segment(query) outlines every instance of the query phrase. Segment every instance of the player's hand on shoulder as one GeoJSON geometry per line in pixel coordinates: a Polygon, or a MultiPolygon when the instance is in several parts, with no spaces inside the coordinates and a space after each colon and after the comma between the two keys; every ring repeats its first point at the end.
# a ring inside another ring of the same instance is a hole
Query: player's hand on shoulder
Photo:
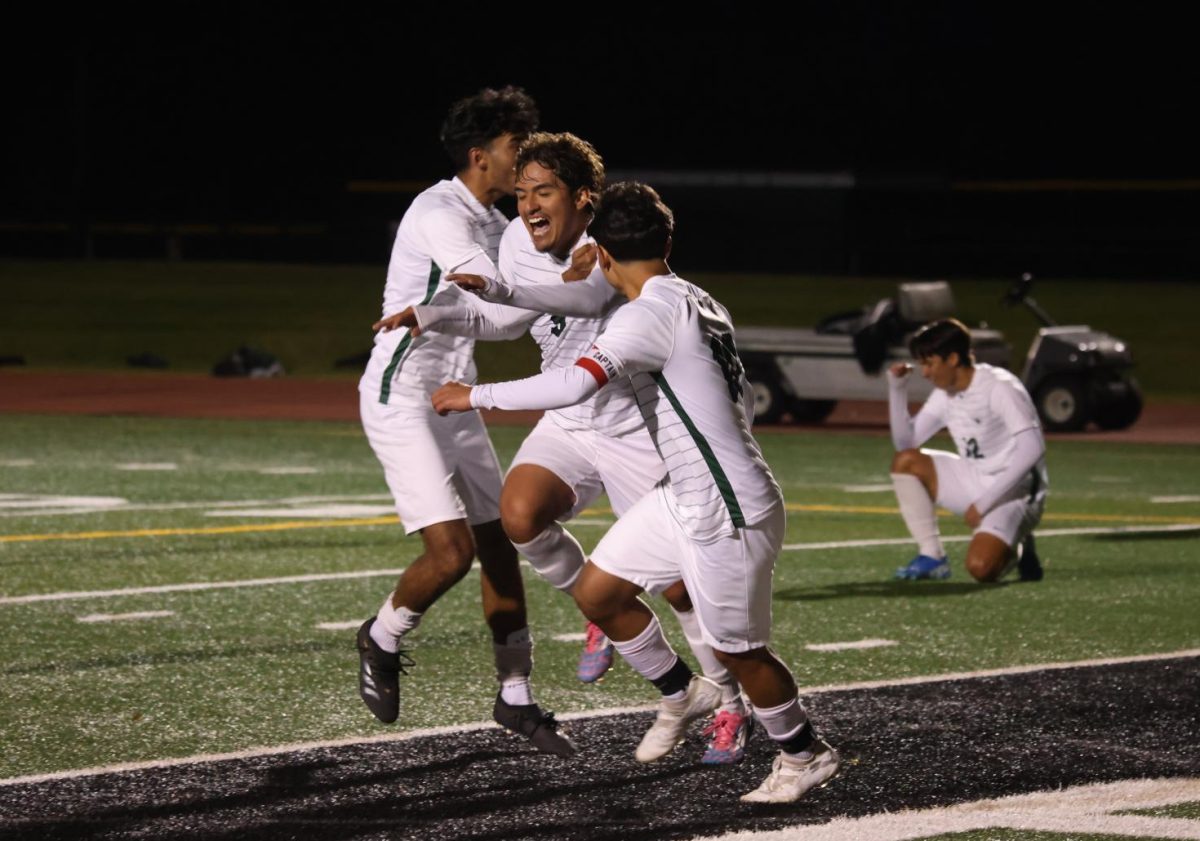
{"type": "Polygon", "coordinates": [[[472,409],[470,397],[471,386],[456,381],[452,381],[445,384],[434,392],[431,399],[436,412],[440,415],[446,415],[452,412],[466,412],[472,409]]]}
{"type": "Polygon", "coordinates": [[[597,262],[597,250],[594,244],[589,243],[581,246],[573,252],[571,266],[561,274],[564,282],[569,282],[585,280],[590,274],[597,262]]]}
{"type": "Polygon", "coordinates": [[[890,366],[888,373],[893,379],[902,380],[912,372],[913,368],[911,364],[904,362],[898,362],[890,366]]]}
{"type": "Polygon", "coordinates": [[[411,306],[398,313],[386,317],[373,324],[373,330],[380,332],[388,332],[399,329],[408,328],[414,337],[421,334],[414,310],[411,306]]]}
{"type": "Polygon", "coordinates": [[[454,283],[460,288],[466,291],[481,293],[487,291],[490,282],[488,278],[479,275],[452,273],[446,276],[447,281],[454,283]]]}

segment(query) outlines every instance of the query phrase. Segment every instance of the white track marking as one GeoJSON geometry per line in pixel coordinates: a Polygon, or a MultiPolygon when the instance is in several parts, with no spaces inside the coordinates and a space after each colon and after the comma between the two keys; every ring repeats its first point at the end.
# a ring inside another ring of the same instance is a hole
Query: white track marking
{"type": "Polygon", "coordinates": [[[342,504],[330,504],[321,506],[290,508],[267,508],[225,509],[206,512],[205,517],[231,517],[280,518],[349,519],[384,516],[394,513],[395,509],[393,505],[342,504]]]}
{"type": "Polygon", "coordinates": [[[767,832],[742,831],[708,837],[700,841],[862,841],[904,841],[954,833],[1002,828],[1065,833],[1063,841],[1086,834],[1183,839],[1200,839],[1200,822],[1193,820],[1112,814],[1121,810],[1153,808],[1200,800],[1200,778],[1180,778],[1118,781],[959,804],[949,807],[878,814],[859,818],[839,818],[825,824],[793,827],[767,832]]]}
{"type": "Polygon", "coordinates": [[[257,470],[258,473],[264,475],[306,475],[317,474],[321,471],[318,468],[305,466],[284,466],[280,467],[270,467],[257,470]]]}
{"type": "Polygon", "coordinates": [[[159,618],[173,616],[175,612],[168,610],[160,610],[158,611],[147,611],[116,614],[93,614],[77,617],[76,621],[83,623],[95,623],[128,621],[159,618]]]}
{"type": "MultiPolygon", "coordinates": [[[[270,499],[196,501],[192,502],[129,504],[111,510],[122,512],[139,511],[163,511],[232,508],[315,504],[331,502],[371,502],[392,500],[389,494],[355,494],[348,495],[287,497],[270,499]]],[[[79,508],[54,511],[55,514],[95,513],[95,508],[79,508]]],[[[7,512],[0,510],[0,517],[11,516],[28,516],[27,512],[7,512]]]]}
{"type": "Polygon", "coordinates": [[[883,647],[888,647],[898,645],[897,641],[882,639],[864,639],[858,641],[811,644],[805,645],[805,649],[821,652],[831,652],[835,651],[869,649],[883,647]]]}
{"type": "MultiPolygon", "coordinates": [[[[1092,527],[1050,529],[1039,529],[1034,532],[1037,539],[1067,536],[1105,535],[1132,533],[1168,533],[1200,531],[1200,524],[1172,524],[1159,526],[1092,527]]],[[[871,539],[848,541],[784,544],[781,548],[785,551],[796,551],[855,548],[896,545],[913,545],[912,537],[901,538],[871,539]]],[[[968,542],[972,537],[968,535],[942,536],[943,543],[968,542]]]]}
{"type": "Polygon", "coordinates": [[[23,459],[18,459],[0,460],[0,467],[25,467],[34,466],[36,462],[32,459],[23,459]]]}
{"type": "Polygon", "coordinates": [[[552,640],[560,642],[585,642],[587,637],[586,633],[560,633],[552,636],[552,640]]]}
{"type": "Polygon", "coordinates": [[[315,627],[320,630],[341,631],[359,628],[363,623],[361,619],[354,620],[318,623],[315,627]]]}
{"type": "Polygon", "coordinates": [[[123,463],[114,465],[117,470],[128,471],[174,471],[178,469],[178,464],[171,462],[163,462],[145,463],[135,462],[133,463],[123,463]]]}
{"type": "Polygon", "coordinates": [[[890,484],[873,484],[851,485],[842,486],[841,491],[848,493],[873,493],[890,492],[894,491],[894,485],[890,484]]]}
{"type": "Polygon", "coordinates": [[[1177,495],[1173,496],[1157,496],[1150,499],[1151,503],[1161,504],[1190,503],[1200,502],[1200,495],[1177,495]]]}
{"type": "MultiPolygon", "coordinates": [[[[326,748],[412,740],[420,737],[471,732],[500,727],[494,721],[420,729],[368,737],[355,737],[255,748],[218,754],[206,754],[177,758],[121,763],[105,766],[0,779],[0,787],[139,770],[161,768],[200,763],[242,759],[326,748]]],[[[920,684],[1056,670],[1200,657],[1200,648],[1174,652],[1013,667],[980,671],[922,676],[886,681],[873,681],[799,688],[801,695],[920,684]]],[[[600,709],[575,713],[555,714],[559,720],[570,721],[654,711],[658,709],[658,704],[600,709]]]]}

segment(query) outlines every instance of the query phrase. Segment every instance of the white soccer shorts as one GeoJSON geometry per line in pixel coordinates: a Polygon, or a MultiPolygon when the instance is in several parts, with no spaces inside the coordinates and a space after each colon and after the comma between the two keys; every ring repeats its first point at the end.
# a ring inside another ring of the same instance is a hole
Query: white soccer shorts
{"type": "MultiPolygon", "coordinates": [[[[1035,487],[1036,475],[1032,472],[1000,500],[996,506],[984,515],[980,525],[975,531],[993,534],[1011,548],[1016,547],[1030,534],[1040,521],[1045,505],[1045,489],[1035,487]]],[[[994,477],[980,472],[974,463],[955,454],[942,450],[927,449],[921,451],[933,459],[937,476],[938,490],[937,504],[961,516],[993,481],[994,477]]]]}
{"type": "Polygon", "coordinates": [[[715,649],[736,653],[768,645],[772,620],[772,580],[774,565],[783,541],[786,519],[783,503],[772,508],[761,521],[736,530],[734,535],[706,543],[695,542],[685,533],[670,510],[670,488],[664,483],[640,500],[615,523],[592,553],[591,561],[602,570],[657,595],[682,577],[693,603],[704,641],[715,649]]]}
{"type": "Polygon", "coordinates": [[[381,464],[399,516],[407,535],[436,523],[465,519],[473,526],[498,520],[501,473],[498,459],[478,411],[438,417],[427,398],[408,401],[393,393],[393,405],[383,405],[372,395],[360,394],[360,417],[369,442],[381,464]]]}
{"type": "Polygon", "coordinates": [[[576,500],[570,512],[562,517],[563,521],[574,517],[591,503],[603,492],[607,492],[614,512],[619,518],[635,503],[652,490],[665,475],[666,468],[645,427],[623,436],[611,437],[591,429],[563,429],[548,415],[544,415],[522,444],[509,469],[521,464],[533,464],[550,470],[575,492],[576,500]]]}

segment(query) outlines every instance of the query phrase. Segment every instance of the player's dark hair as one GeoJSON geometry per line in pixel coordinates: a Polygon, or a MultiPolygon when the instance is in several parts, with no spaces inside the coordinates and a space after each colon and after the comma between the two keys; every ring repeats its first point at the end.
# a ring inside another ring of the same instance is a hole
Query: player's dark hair
{"type": "Polygon", "coordinates": [[[921,328],[912,338],[909,343],[909,348],[913,358],[919,360],[933,356],[938,356],[946,360],[951,353],[958,353],[959,367],[971,368],[973,364],[970,330],[957,319],[949,318],[932,322],[921,328]]]}
{"type": "Polygon", "coordinates": [[[581,187],[590,190],[592,208],[604,187],[605,173],[603,161],[594,147],[588,142],[569,132],[556,133],[538,132],[528,137],[519,148],[516,160],[516,169],[519,176],[526,165],[536,163],[553,173],[566,185],[573,196],[581,187]]]}
{"type": "Polygon", "coordinates": [[[450,108],[439,135],[443,146],[451,160],[456,172],[461,172],[468,166],[470,149],[485,147],[499,136],[509,133],[521,138],[537,129],[539,116],[535,101],[519,87],[507,86],[499,90],[487,88],[472,96],[457,101],[450,108]]]}
{"type": "Polygon", "coordinates": [[[617,261],[647,260],[664,258],[674,229],[674,214],[663,202],[655,190],[647,185],[637,182],[620,182],[610,186],[602,193],[588,232],[617,261]]]}

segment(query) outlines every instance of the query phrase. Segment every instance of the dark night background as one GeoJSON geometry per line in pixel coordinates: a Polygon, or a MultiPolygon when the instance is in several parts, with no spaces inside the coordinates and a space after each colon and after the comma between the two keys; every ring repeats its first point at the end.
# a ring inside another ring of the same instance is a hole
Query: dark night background
{"type": "Polygon", "coordinates": [[[449,101],[487,85],[520,84],[538,99],[545,129],[574,131],[597,145],[613,174],[640,174],[658,185],[679,216],[678,244],[702,268],[878,274],[983,274],[1033,270],[1065,276],[1197,277],[1198,167],[1193,163],[1196,63],[1182,16],[1138,6],[1056,8],[946,2],[788,7],[725,3],[627,13],[616,7],[579,7],[571,17],[545,9],[458,5],[436,20],[399,5],[303,11],[286,3],[177,4],[43,12],[9,30],[0,256],[237,258],[382,263],[390,245],[389,231],[416,189],[448,174],[436,132],[449,101]],[[816,187],[778,186],[780,173],[837,175],[816,187]],[[681,185],[679,174],[717,173],[727,186],[681,185]],[[775,173],[775,189],[753,182],[775,173]]]}

